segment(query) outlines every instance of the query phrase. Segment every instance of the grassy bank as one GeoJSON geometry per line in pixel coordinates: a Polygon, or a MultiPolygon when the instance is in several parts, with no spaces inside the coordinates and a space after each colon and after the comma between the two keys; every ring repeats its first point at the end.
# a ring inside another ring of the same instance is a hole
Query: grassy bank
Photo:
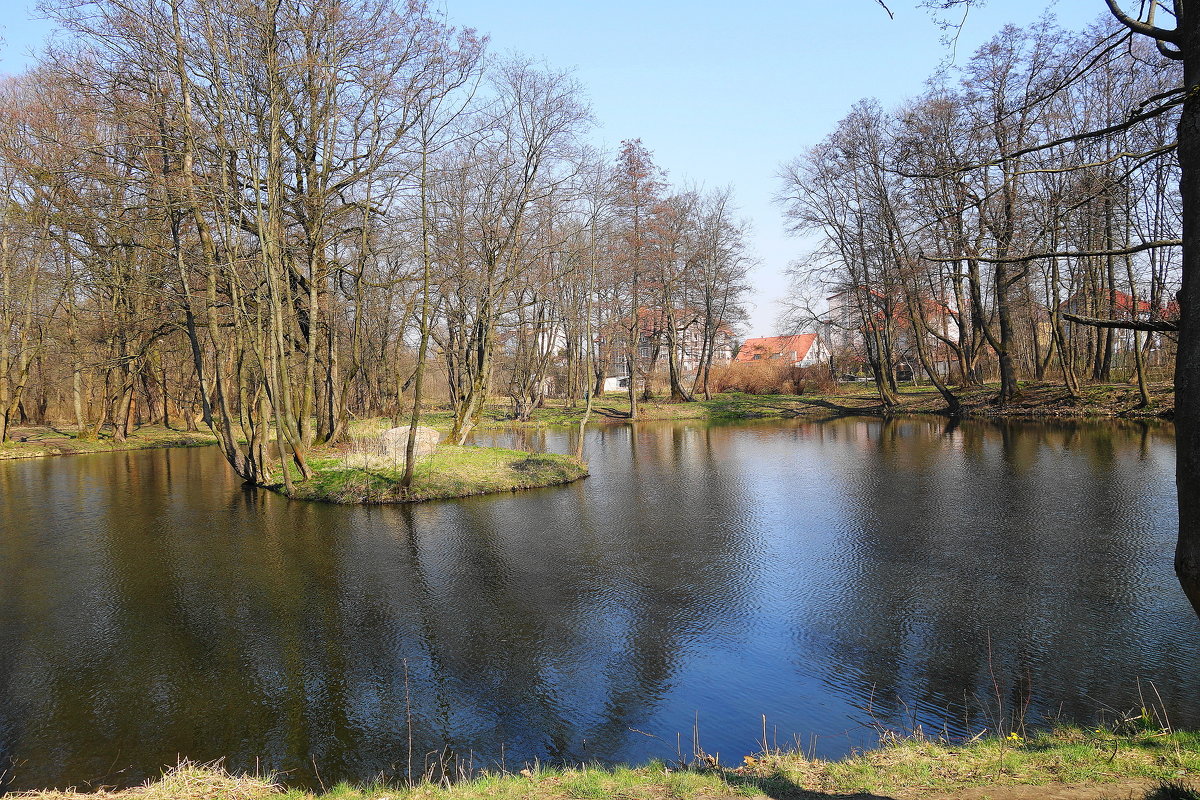
{"type": "Polygon", "coordinates": [[[506,799],[561,800],[589,798],[720,800],[727,798],[818,798],[854,796],[868,800],[965,797],[998,800],[1029,800],[1045,797],[1184,800],[1200,797],[1186,792],[1200,777],[1200,733],[1160,732],[1119,736],[1111,732],[1064,728],[1025,739],[1016,735],[952,745],[918,739],[902,741],[836,761],[812,759],[793,753],[772,753],[741,759],[739,766],[680,769],[657,763],[641,767],[551,769],[531,767],[516,773],[492,773],[448,786],[426,783],[410,788],[382,785],[359,787],[342,784],[316,795],[296,790],[287,791],[268,779],[230,775],[217,768],[184,764],[143,787],[112,793],[37,792],[18,797],[51,800],[83,800],[100,796],[133,800],[379,800],[446,800],[506,799]]]}
{"type": "MultiPolygon", "coordinates": [[[[1093,384],[1082,387],[1080,398],[1070,398],[1060,384],[1021,382],[1021,397],[1003,407],[994,404],[998,385],[956,389],[966,417],[987,418],[1056,418],[1079,419],[1118,418],[1170,418],[1174,409],[1174,394],[1172,384],[1156,384],[1151,387],[1152,405],[1142,408],[1136,387],[1125,384],[1093,384]]],[[[639,420],[722,420],[772,418],[825,418],[842,415],[879,415],[883,411],[872,383],[843,384],[834,394],[758,395],[727,393],[690,403],[672,403],[654,400],[639,402],[639,420]]],[[[583,417],[583,406],[569,406],[563,401],[549,400],[543,408],[536,409],[528,422],[513,421],[510,404],[498,399],[485,407],[478,429],[577,424],[583,417]]],[[[936,389],[926,386],[903,386],[899,393],[895,414],[943,414],[947,405],[936,389]]],[[[629,405],[624,393],[611,393],[597,399],[591,419],[597,423],[629,421],[629,405]]],[[[428,411],[423,422],[444,431],[449,429],[452,417],[447,409],[428,411]]]]}
{"type": "Polygon", "coordinates": [[[95,438],[81,438],[75,433],[59,428],[43,426],[18,428],[12,432],[12,441],[0,444],[0,460],[88,453],[134,450],[169,447],[213,445],[216,441],[214,436],[207,432],[186,432],[160,426],[144,426],[137,429],[123,442],[116,441],[109,432],[103,432],[95,438]]]}
{"type": "Polygon", "coordinates": [[[293,498],[340,503],[381,503],[414,502],[520,490],[565,484],[588,475],[586,466],[576,458],[555,454],[536,454],[508,449],[447,445],[439,445],[433,455],[416,462],[413,484],[406,492],[399,486],[404,467],[391,465],[362,465],[343,453],[311,458],[309,462],[317,474],[306,481],[295,483],[293,498]]]}
{"type": "MultiPolygon", "coordinates": [[[[993,403],[998,387],[993,385],[956,390],[962,402],[964,416],[982,418],[1054,418],[1077,419],[1120,418],[1171,418],[1174,408],[1174,393],[1171,384],[1151,385],[1152,404],[1142,408],[1136,387],[1125,384],[1085,384],[1079,398],[1070,398],[1059,383],[1021,382],[1021,397],[1003,407],[993,403]]],[[[707,401],[672,403],[654,400],[639,403],[639,420],[724,420],[770,418],[822,418],[851,414],[876,415],[883,413],[872,384],[844,384],[833,394],[774,395],[720,394],[707,401]]],[[[0,459],[212,444],[216,439],[207,432],[185,432],[152,425],[138,428],[124,443],[117,443],[108,432],[94,439],[82,439],[62,428],[27,427],[14,430],[14,440],[0,445],[0,459]]],[[[478,429],[484,430],[514,427],[534,427],[579,424],[584,408],[551,399],[543,408],[536,409],[528,422],[513,421],[510,404],[501,397],[486,405],[478,429]]],[[[945,403],[935,388],[906,386],[901,389],[894,414],[944,414],[945,403]]],[[[625,393],[611,393],[597,399],[591,420],[598,423],[628,421],[629,408],[625,393]]],[[[426,413],[423,422],[444,432],[449,429],[453,417],[448,409],[435,409],[426,413]]],[[[375,420],[365,423],[378,428],[375,420]]]]}
{"type": "MultiPolygon", "coordinates": [[[[1002,407],[994,402],[1000,388],[997,384],[953,389],[962,404],[964,417],[1090,418],[1148,418],[1173,416],[1174,408],[1174,389],[1171,383],[1152,384],[1149,388],[1151,405],[1143,407],[1136,386],[1123,383],[1081,385],[1079,398],[1071,398],[1060,383],[1020,381],[1020,396],[1002,407]]],[[[873,384],[860,384],[843,387],[837,394],[822,396],[802,396],[797,400],[802,404],[821,408],[830,405],[836,410],[846,408],[878,413],[881,409],[873,384]]],[[[904,386],[899,393],[896,413],[943,413],[947,404],[935,388],[904,386]]]]}

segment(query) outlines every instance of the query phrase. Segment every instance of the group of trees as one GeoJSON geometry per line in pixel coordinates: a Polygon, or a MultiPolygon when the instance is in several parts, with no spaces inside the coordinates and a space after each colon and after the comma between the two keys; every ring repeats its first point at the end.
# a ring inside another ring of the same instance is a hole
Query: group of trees
{"type": "MultiPolygon", "coordinates": [[[[493,58],[473,30],[456,30],[419,0],[125,0],[57,0],[48,5],[64,33],[32,69],[0,84],[0,442],[14,422],[66,422],[86,436],[105,428],[121,439],[142,421],[211,427],[236,473],[258,485],[308,475],[308,448],[339,439],[352,415],[407,416],[415,436],[424,400],[440,385],[454,413],[453,438],[465,439],[491,395],[505,392],[522,418],[550,391],[588,405],[608,374],[626,375],[632,415],[661,367],[676,401],[704,391],[719,341],[739,315],[748,258],[744,230],[732,213],[729,192],[669,187],[639,140],[626,141],[615,157],[585,147],[590,112],[571,76],[517,56],[493,58]]],[[[918,362],[955,410],[955,387],[998,375],[1002,403],[1018,394],[1017,378],[1059,375],[1068,392],[1127,367],[1144,391],[1150,370],[1175,348],[1181,530],[1177,567],[1194,604],[1200,608],[1200,304],[1200,19],[1180,1],[1147,0],[1139,17],[1106,0],[1113,24],[1069,35],[1047,21],[1029,31],[1006,29],[976,54],[955,81],[939,77],[922,97],[893,112],[860,102],[829,138],[785,169],[783,203],[796,230],[819,233],[821,245],[804,270],[838,300],[886,406],[893,401],[898,353],[918,362]]]]}
{"type": "MultiPolygon", "coordinates": [[[[855,109],[867,129],[851,132],[846,124],[812,153],[785,168],[783,201],[798,230],[819,230],[838,291],[855,298],[864,346],[885,406],[893,388],[887,334],[906,317],[915,353],[926,368],[934,366],[922,346],[937,343],[958,351],[959,379],[970,383],[973,353],[990,352],[1001,380],[1000,403],[1017,395],[1023,316],[1029,340],[1037,329],[1050,331],[1036,346],[1026,343],[1026,367],[1061,370],[1067,390],[1075,393],[1081,362],[1063,321],[1093,327],[1090,364],[1111,367],[1109,331],[1132,331],[1135,366],[1145,399],[1143,335],[1173,338],[1179,531],[1175,570],[1193,607],[1200,614],[1200,10],[1182,0],[1148,0],[1135,4],[1104,0],[1108,23],[1078,36],[1066,36],[1047,18],[1027,33],[1008,29],[978,52],[958,85],[937,84],[909,110],[888,116],[866,104],[855,109]],[[841,156],[853,177],[840,185],[827,170],[841,156]],[[926,309],[952,320],[959,337],[952,342],[926,309]],[[1048,328],[1031,321],[1038,312],[1050,318],[1048,328]],[[845,205],[841,214],[829,202],[836,197],[845,205]]],[[[984,0],[937,0],[930,8],[966,10],[984,0]]],[[[958,404],[947,378],[936,381],[951,410],[958,404]]]]}
{"type": "Polygon", "coordinates": [[[939,75],[922,96],[890,112],[871,100],[858,103],[823,142],[785,167],[782,200],[794,230],[818,234],[819,247],[796,273],[809,286],[824,289],[837,313],[811,314],[836,329],[831,339],[847,343],[839,357],[867,365],[885,406],[895,403],[897,364],[908,363],[935,383],[953,412],[959,408],[954,388],[999,378],[1001,403],[1016,397],[1018,378],[1061,379],[1067,393],[1078,397],[1082,380],[1136,379],[1147,405],[1150,366],[1171,367],[1178,316],[1180,205],[1175,139],[1176,111],[1162,109],[1173,102],[1178,70],[1163,67],[1154,48],[1109,19],[1075,35],[1049,23],[1028,31],[1007,27],[981,48],[953,80],[939,75]],[[1145,323],[1146,331],[1103,327],[1109,321],[1145,323]]]}
{"type": "Polygon", "coordinates": [[[418,0],[399,7],[390,0],[92,0],[52,6],[64,33],[33,68],[0,86],[0,442],[15,422],[62,422],[89,436],[108,428],[120,440],[141,422],[211,427],[232,467],[247,481],[264,485],[309,475],[308,449],[340,439],[352,415],[404,417],[415,431],[428,397],[446,398],[454,412],[453,438],[462,442],[494,393],[511,396],[515,416],[527,417],[549,391],[588,404],[612,368],[625,371],[632,399],[661,362],[669,366],[672,394],[682,400],[704,390],[715,338],[739,315],[747,258],[744,228],[734,217],[728,192],[670,188],[640,140],[625,142],[619,155],[597,152],[583,143],[592,120],[579,86],[567,74],[515,55],[494,58],[474,30],[457,30],[418,0]],[[708,345],[689,384],[678,364],[684,336],[708,345]]]}

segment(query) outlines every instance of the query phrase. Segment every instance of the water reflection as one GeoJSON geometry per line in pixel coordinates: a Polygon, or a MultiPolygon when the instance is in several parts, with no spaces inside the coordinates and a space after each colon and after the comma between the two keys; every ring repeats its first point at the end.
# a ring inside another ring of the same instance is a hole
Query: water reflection
{"type": "Polygon", "coordinates": [[[1013,714],[1029,694],[1053,702],[1033,710],[1087,718],[1118,689],[1135,686],[1138,676],[1153,677],[1169,707],[1188,706],[1195,692],[1195,621],[1187,616],[1166,561],[1174,521],[1169,481],[1148,481],[1148,474],[1169,473],[1171,441],[1147,426],[1021,425],[964,425],[937,438],[926,423],[894,421],[878,424],[877,470],[847,470],[839,480],[856,515],[840,542],[842,580],[832,589],[830,610],[836,625],[830,659],[857,667],[855,679],[830,686],[863,704],[873,696],[876,712],[896,717],[913,705],[927,724],[941,716],[944,725],[957,733],[985,726],[998,710],[1013,714]]]}
{"type": "MultiPolygon", "coordinates": [[[[1105,704],[1125,709],[1136,697],[1138,677],[1153,681],[1179,725],[1200,725],[1200,629],[1171,576],[1173,442],[1170,427],[1148,424],[1039,424],[846,419],[825,423],[599,425],[586,433],[592,477],[571,486],[510,496],[390,508],[348,508],[287,501],[240,488],[213,450],[181,450],[0,463],[0,764],[14,760],[9,787],[134,783],[181,755],[203,760],[226,756],[236,769],[279,768],[295,783],[404,775],[410,758],[417,769],[442,748],[476,764],[532,760],[635,760],[671,754],[698,714],[704,747],[733,758],[755,746],[764,713],[784,733],[818,734],[818,751],[831,756],[865,740],[863,715],[971,732],[986,722],[994,679],[1009,710],[1032,697],[1031,713],[1089,717],[1105,704]]],[[[576,429],[519,431],[480,438],[530,450],[573,451],[576,429]]]]}

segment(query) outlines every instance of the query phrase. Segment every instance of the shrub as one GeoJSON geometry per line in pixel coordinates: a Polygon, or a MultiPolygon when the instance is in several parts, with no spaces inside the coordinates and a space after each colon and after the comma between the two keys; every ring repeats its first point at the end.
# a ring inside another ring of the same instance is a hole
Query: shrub
{"type": "Polygon", "coordinates": [[[832,393],[836,388],[836,383],[831,376],[827,367],[820,365],[796,368],[785,362],[774,360],[748,362],[734,362],[713,367],[710,377],[710,389],[719,392],[742,392],[750,394],[785,394],[832,393]]]}
{"type": "Polygon", "coordinates": [[[838,385],[827,365],[816,365],[795,369],[797,376],[793,379],[796,383],[797,393],[832,394],[836,392],[838,385]]]}

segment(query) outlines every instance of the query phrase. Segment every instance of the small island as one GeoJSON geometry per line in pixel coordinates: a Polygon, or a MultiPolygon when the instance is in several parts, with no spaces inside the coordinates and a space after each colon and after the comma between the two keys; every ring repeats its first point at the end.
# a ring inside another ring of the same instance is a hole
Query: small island
{"type": "MultiPolygon", "coordinates": [[[[381,431],[366,424],[336,446],[314,448],[307,463],[315,474],[306,481],[294,473],[290,498],[345,504],[385,504],[429,501],[564,485],[588,476],[587,464],[576,457],[492,447],[440,444],[441,434],[436,429],[420,426],[412,486],[406,490],[402,485],[407,427],[381,431]]],[[[92,437],[73,436],[57,428],[22,428],[16,440],[0,444],[0,460],[174,447],[214,446],[218,437],[206,432],[190,432],[149,425],[119,441],[109,434],[92,437]]],[[[271,483],[263,488],[287,495],[283,483],[271,483]]]]}
{"type": "Polygon", "coordinates": [[[547,487],[569,483],[588,475],[587,466],[578,458],[548,453],[537,453],[494,447],[470,446],[442,443],[440,431],[423,426],[416,429],[412,483],[406,487],[403,481],[409,430],[406,426],[383,430],[359,430],[340,446],[313,453],[307,464],[314,474],[306,480],[293,480],[290,491],[282,483],[265,487],[295,499],[320,501],[344,504],[381,504],[419,502],[547,487]]]}
{"type": "MultiPolygon", "coordinates": [[[[577,458],[547,453],[539,454],[494,447],[461,446],[444,444],[416,464],[412,486],[407,491],[400,485],[405,465],[377,465],[353,456],[336,456],[314,459],[309,463],[317,473],[309,480],[293,484],[291,498],[346,504],[377,504],[418,502],[547,487],[570,483],[588,475],[587,466],[577,458]]],[[[277,491],[283,486],[272,486],[277,491]]]]}

